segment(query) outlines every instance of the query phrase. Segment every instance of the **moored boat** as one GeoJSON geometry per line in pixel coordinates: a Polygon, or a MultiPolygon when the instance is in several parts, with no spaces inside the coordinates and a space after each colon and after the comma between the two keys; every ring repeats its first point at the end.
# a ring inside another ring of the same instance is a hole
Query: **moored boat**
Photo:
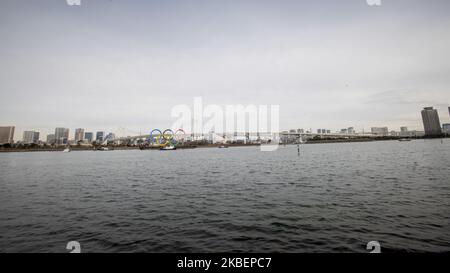
{"type": "Polygon", "coordinates": [[[163,151],[172,150],[176,150],[176,147],[172,145],[168,145],[168,146],[161,147],[160,150],[165,150],[163,151]]]}

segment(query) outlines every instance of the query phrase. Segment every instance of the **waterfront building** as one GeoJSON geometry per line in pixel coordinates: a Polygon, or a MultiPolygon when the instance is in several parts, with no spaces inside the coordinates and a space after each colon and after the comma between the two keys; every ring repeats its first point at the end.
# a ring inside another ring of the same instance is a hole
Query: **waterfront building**
{"type": "Polygon", "coordinates": [[[55,142],[55,134],[49,134],[48,136],[47,134],[46,142],[49,144],[54,144],[55,142]]]}
{"type": "Polygon", "coordinates": [[[39,143],[40,139],[40,132],[36,132],[35,130],[33,139],[34,143],[39,143]]]}
{"type": "Polygon", "coordinates": [[[450,123],[445,123],[447,124],[443,124],[443,129],[444,133],[449,134],[450,134],[450,123]]]}
{"type": "Polygon", "coordinates": [[[400,127],[400,131],[399,136],[404,137],[416,137],[417,135],[417,131],[409,131],[407,127],[400,127]]]}
{"type": "Polygon", "coordinates": [[[347,134],[348,133],[348,129],[346,127],[345,129],[341,129],[340,132],[342,134],[347,134]]]}
{"type": "Polygon", "coordinates": [[[38,143],[39,141],[40,133],[35,131],[24,131],[23,136],[23,142],[27,144],[38,143]]]}
{"type": "Polygon", "coordinates": [[[0,145],[9,144],[13,144],[14,142],[14,135],[15,127],[13,126],[2,126],[4,127],[0,127],[0,145]]]}
{"type": "Polygon", "coordinates": [[[424,128],[426,137],[427,136],[438,136],[442,135],[441,122],[440,124],[439,116],[437,110],[432,107],[425,107],[421,112],[424,128]]]}
{"type": "Polygon", "coordinates": [[[93,133],[91,132],[86,132],[84,136],[84,139],[89,143],[91,143],[93,140],[93,133]]]}
{"type": "Polygon", "coordinates": [[[400,134],[400,133],[395,131],[391,131],[390,134],[390,136],[399,136],[400,134]]]}
{"type": "Polygon", "coordinates": [[[297,129],[297,133],[299,134],[303,134],[304,133],[304,129],[297,129]]]}
{"type": "Polygon", "coordinates": [[[23,135],[22,141],[25,143],[33,143],[34,132],[32,131],[25,131],[24,130],[23,135]]]}
{"type": "Polygon", "coordinates": [[[55,131],[55,143],[59,145],[66,144],[68,143],[69,135],[69,129],[65,128],[56,128],[55,131]]]}
{"type": "Polygon", "coordinates": [[[411,131],[411,134],[416,137],[421,137],[425,136],[425,132],[423,131],[411,131]]]}
{"type": "Polygon", "coordinates": [[[354,127],[349,127],[347,130],[348,134],[355,134],[355,132],[354,127]]]}
{"type": "Polygon", "coordinates": [[[98,131],[96,134],[96,141],[103,142],[104,140],[104,135],[105,133],[101,131],[98,131]]]}
{"type": "Polygon", "coordinates": [[[373,127],[371,128],[371,132],[373,135],[382,136],[388,136],[389,134],[389,132],[388,127],[373,127]]]}
{"type": "Polygon", "coordinates": [[[110,133],[103,139],[105,140],[109,140],[107,141],[111,140],[114,140],[116,137],[114,133],[110,133]]]}
{"type": "Polygon", "coordinates": [[[79,128],[75,130],[75,134],[74,139],[76,143],[79,142],[83,141],[84,139],[84,129],[80,128],[79,128]]]}

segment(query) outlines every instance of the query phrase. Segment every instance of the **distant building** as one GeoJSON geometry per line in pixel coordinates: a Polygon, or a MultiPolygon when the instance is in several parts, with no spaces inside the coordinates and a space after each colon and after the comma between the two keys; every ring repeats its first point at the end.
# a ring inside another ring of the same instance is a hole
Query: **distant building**
{"type": "Polygon", "coordinates": [[[40,139],[40,133],[35,131],[34,134],[34,135],[33,139],[34,143],[39,143],[40,139]]]}
{"type": "Polygon", "coordinates": [[[371,132],[373,135],[382,136],[388,136],[389,134],[389,132],[388,127],[373,127],[371,128],[371,132]]]}
{"type": "Polygon", "coordinates": [[[48,137],[47,138],[46,140],[47,144],[55,144],[55,139],[56,141],[55,136],[55,134],[50,134],[46,136],[48,137]]]}
{"type": "Polygon", "coordinates": [[[425,107],[421,112],[424,128],[426,137],[427,136],[438,136],[442,135],[441,122],[440,124],[439,116],[437,110],[432,107],[425,107]]]}
{"type": "Polygon", "coordinates": [[[304,129],[297,129],[297,133],[299,134],[303,134],[304,133],[304,129]]]}
{"type": "Polygon", "coordinates": [[[215,135],[214,131],[210,131],[207,136],[207,141],[209,144],[213,144],[215,139],[215,135]]]}
{"type": "Polygon", "coordinates": [[[34,131],[24,131],[22,140],[23,140],[24,143],[33,143],[34,131]]]}
{"type": "Polygon", "coordinates": [[[331,130],[326,130],[326,134],[331,134],[331,130]]]}
{"type": "Polygon", "coordinates": [[[80,142],[84,140],[84,129],[80,128],[79,128],[75,130],[75,134],[74,138],[75,142],[80,142]]]}
{"type": "Polygon", "coordinates": [[[14,142],[14,135],[15,127],[13,126],[7,126],[5,127],[0,127],[0,145],[7,144],[13,144],[14,142]]]}
{"type": "Polygon", "coordinates": [[[447,124],[443,124],[443,129],[444,133],[449,134],[450,134],[450,125],[448,122],[447,124]]]}
{"type": "Polygon", "coordinates": [[[417,137],[421,137],[425,136],[425,132],[423,131],[410,131],[411,135],[417,137]]]}
{"type": "Polygon", "coordinates": [[[103,139],[106,140],[114,140],[116,138],[114,133],[110,133],[103,139]]]}
{"type": "Polygon", "coordinates": [[[106,133],[102,132],[100,132],[100,131],[96,133],[96,141],[103,142],[104,140],[104,134],[106,133]]]}
{"type": "Polygon", "coordinates": [[[55,143],[60,145],[64,144],[68,144],[69,134],[69,129],[65,128],[56,128],[55,131],[55,143]]]}
{"type": "Polygon", "coordinates": [[[398,135],[402,137],[414,137],[415,135],[415,131],[409,131],[407,127],[405,126],[401,127],[400,126],[400,131],[398,135]]]}
{"type": "Polygon", "coordinates": [[[340,132],[342,134],[347,134],[348,133],[348,129],[341,129],[340,132]]]}
{"type": "Polygon", "coordinates": [[[84,139],[89,143],[91,143],[93,140],[93,133],[91,132],[86,132],[84,136],[84,139]]]}
{"type": "Polygon", "coordinates": [[[354,127],[350,127],[347,129],[347,133],[350,134],[355,134],[355,132],[354,127]]]}
{"type": "Polygon", "coordinates": [[[39,142],[40,134],[39,132],[31,131],[24,131],[23,136],[23,142],[28,144],[37,143],[39,142]]]}

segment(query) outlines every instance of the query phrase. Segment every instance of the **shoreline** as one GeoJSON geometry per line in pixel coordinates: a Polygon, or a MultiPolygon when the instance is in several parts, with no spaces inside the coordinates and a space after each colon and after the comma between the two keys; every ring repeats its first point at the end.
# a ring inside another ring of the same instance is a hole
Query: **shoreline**
{"type": "MultiPolygon", "coordinates": [[[[386,141],[398,141],[403,138],[363,138],[359,139],[323,139],[309,140],[305,143],[299,145],[328,144],[353,143],[375,142],[386,141]]],[[[67,147],[63,147],[49,148],[0,148],[0,153],[39,152],[61,152],[67,147]]],[[[105,148],[109,148],[105,151],[114,151],[137,150],[159,150],[159,147],[153,147],[142,149],[138,146],[105,146],[105,148]]],[[[218,148],[223,144],[206,144],[204,145],[189,145],[179,146],[176,148],[180,150],[191,149],[218,148]]],[[[101,151],[92,146],[71,146],[71,151],[101,151]]],[[[228,148],[239,147],[258,147],[262,144],[226,144],[228,148]]],[[[450,137],[442,137],[438,138],[406,138],[412,140],[410,141],[417,140],[445,139],[450,137]]],[[[285,144],[278,144],[281,146],[287,146],[298,145],[295,143],[289,143],[285,144]]]]}
{"type": "MultiPolygon", "coordinates": [[[[94,147],[83,147],[71,146],[71,152],[85,151],[102,152],[120,151],[133,150],[159,150],[159,147],[154,147],[142,149],[138,146],[104,146],[109,149],[104,151],[95,149],[94,147]]],[[[14,153],[31,152],[29,153],[36,152],[63,152],[66,147],[58,147],[56,148],[0,148],[0,153],[14,153]]],[[[177,149],[182,150],[198,149],[209,148],[219,148],[220,144],[207,144],[209,145],[185,146],[178,146],[177,149]]],[[[261,144],[227,144],[228,148],[239,147],[259,147],[261,144]]]]}

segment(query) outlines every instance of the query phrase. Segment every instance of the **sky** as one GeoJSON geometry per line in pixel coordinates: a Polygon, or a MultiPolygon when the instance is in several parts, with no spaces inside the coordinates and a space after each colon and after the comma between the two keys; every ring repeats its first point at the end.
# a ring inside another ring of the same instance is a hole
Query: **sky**
{"type": "Polygon", "coordinates": [[[450,0],[383,0],[381,6],[369,6],[365,0],[336,1],[332,0],[287,1],[281,0],[167,0],[163,1],[113,0],[81,0],[81,6],[68,6],[65,0],[2,0],[0,6],[0,126],[16,125],[16,139],[20,139],[24,130],[39,130],[44,137],[56,127],[71,127],[71,138],[75,128],[84,128],[88,131],[110,131],[126,135],[133,135],[156,128],[169,128],[174,121],[170,109],[179,104],[193,105],[194,97],[202,97],[204,104],[231,105],[280,105],[280,129],[303,128],[325,128],[333,131],[351,126],[358,130],[387,125],[390,130],[399,130],[400,125],[423,131],[420,112],[423,107],[432,106],[438,109],[442,123],[450,123],[448,109],[450,102],[450,0]]]}

